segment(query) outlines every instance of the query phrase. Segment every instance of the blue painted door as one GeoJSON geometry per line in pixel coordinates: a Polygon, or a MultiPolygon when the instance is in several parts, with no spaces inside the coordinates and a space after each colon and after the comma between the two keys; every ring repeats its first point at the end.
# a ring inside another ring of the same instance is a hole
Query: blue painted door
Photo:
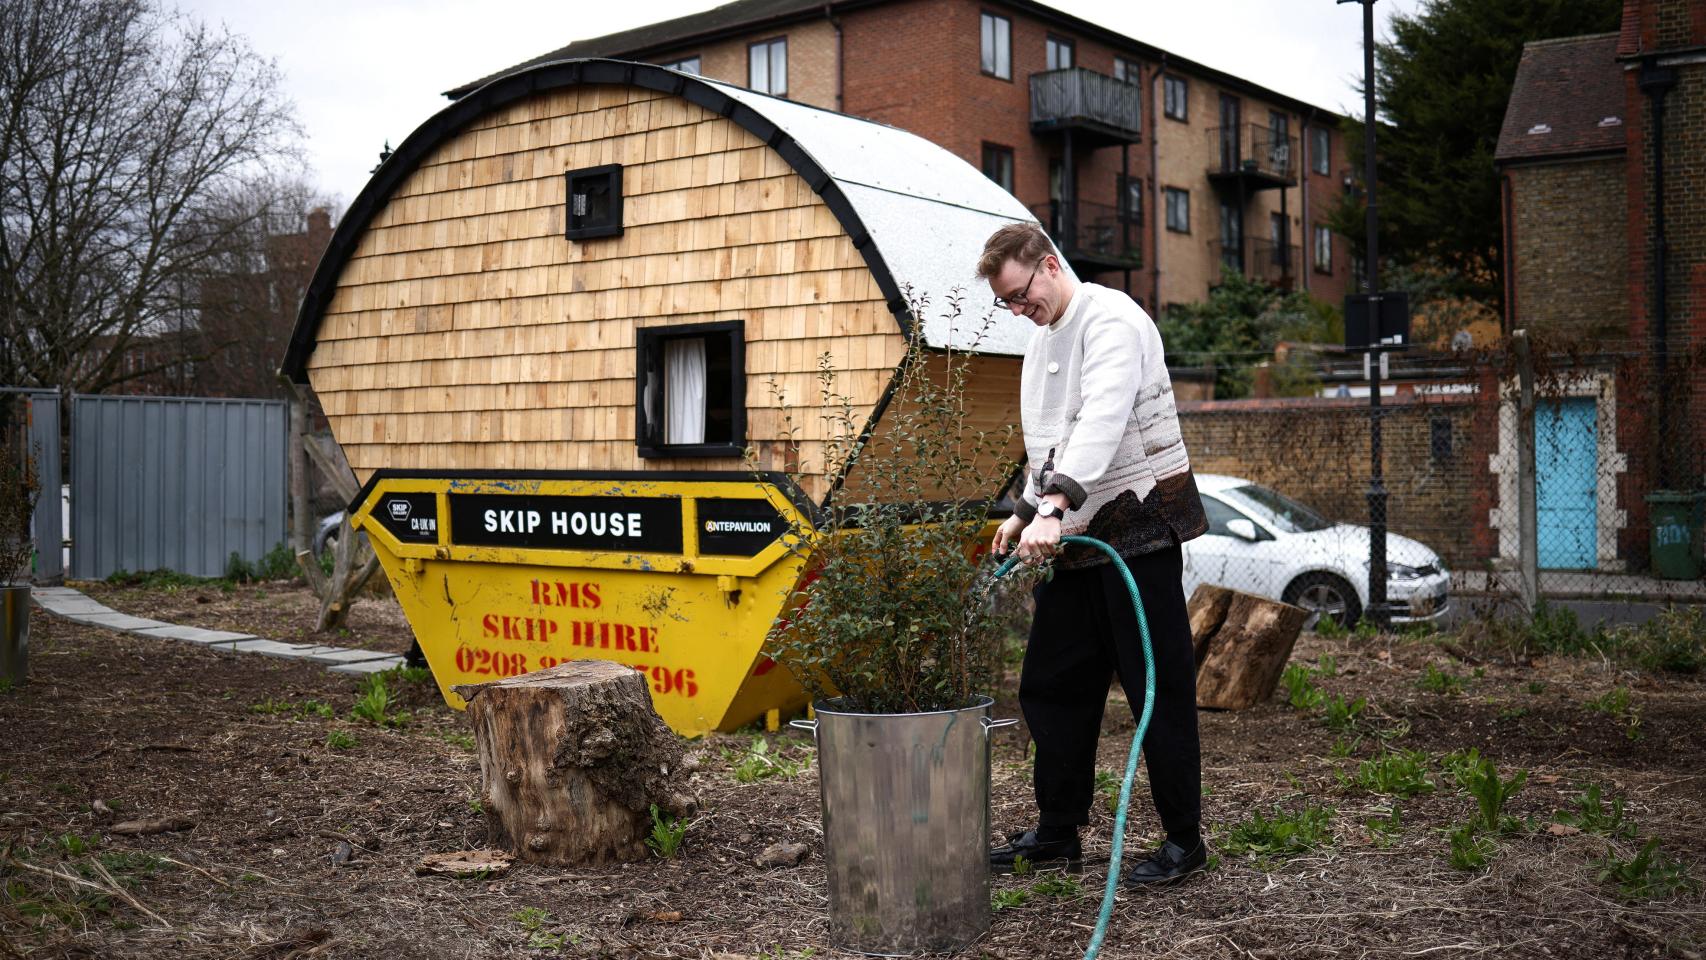
{"type": "Polygon", "coordinates": [[[1590,397],[1538,402],[1535,408],[1538,566],[1553,569],[1593,569],[1597,561],[1597,453],[1596,400],[1590,397]]]}

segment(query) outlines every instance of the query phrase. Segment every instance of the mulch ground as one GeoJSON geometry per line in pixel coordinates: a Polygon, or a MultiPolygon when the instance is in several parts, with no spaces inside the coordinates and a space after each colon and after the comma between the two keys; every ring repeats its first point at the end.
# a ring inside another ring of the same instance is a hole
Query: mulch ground
{"type": "MultiPolygon", "coordinates": [[[[461,716],[445,708],[428,682],[393,679],[410,720],[394,730],[350,719],[360,682],[308,664],[217,652],[72,624],[38,612],[32,622],[32,680],[0,696],[0,956],[104,958],[509,957],[843,957],[826,944],[826,900],[810,739],[770,734],[770,756],[804,764],[800,773],[740,783],[733,771],[759,734],[718,735],[694,744],[701,811],[675,859],[568,870],[518,866],[500,879],[417,878],[413,868],[425,854],[481,847],[485,832],[475,793],[477,763],[461,716]],[[775,841],[806,842],[812,854],[796,868],[757,868],[753,857],[775,841]],[[116,820],[175,818],[184,829],[140,837],[114,834],[116,820]]],[[[1202,713],[1206,818],[1217,847],[1251,812],[1331,809],[1328,845],[1295,857],[1221,853],[1210,872],[1177,889],[1121,896],[1104,957],[1700,957],[1706,943],[1706,903],[1697,891],[1628,900],[1599,875],[1607,854],[1630,859],[1647,836],[1700,879],[1706,854],[1701,683],[1620,673],[1604,663],[1563,658],[1522,666],[1461,663],[1424,640],[1303,638],[1296,661],[1335,657],[1338,670],[1315,681],[1327,693],[1368,699],[1356,732],[1337,733],[1281,698],[1240,713],[1202,713]],[[1442,754],[1470,747],[1530,776],[1509,811],[1534,823],[1498,836],[1487,868],[1462,872],[1447,863],[1447,832],[1476,809],[1438,764],[1442,754]],[[1399,802],[1400,824],[1388,839],[1365,824],[1394,803],[1355,784],[1358,765],[1385,749],[1423,753],[1435,790],[1399,802]],[[1614,838],[1545,828],[1590,783],[1624,799],[1639,836],[1614,838]],[[1620,685],[1638,714],[1609,715],[1586,704],[1620,685]],[[1418,685],[1428,664],[1458,679],[1462,690],[1441,692],[1418,685]]],[[[998,877],[993,891],[1007,903],[966,957],[1080,957],[1099,907],[1111,819],[1098,804],[1086,872],[1076,886],[1053,877],[998,877]]],[[[1023,734],[998,737],[992,793],[997,832],[1030,825],[1029,779],[1023,734]]],[[[229,600],[193,593],[147,602],[102,596],[123,611],[216,627],[238,622],[182,616],[229,600]]],[[[1118,772],[1134,724],[1117,698],[1109,708],[1100,766],[1118,772]]],[[[1154,823],[1140,784],[1129,848],[1146,848],[1154,823]]],[[[246,601],[263,610],[281,593],[269,588],[246,601]]]]}

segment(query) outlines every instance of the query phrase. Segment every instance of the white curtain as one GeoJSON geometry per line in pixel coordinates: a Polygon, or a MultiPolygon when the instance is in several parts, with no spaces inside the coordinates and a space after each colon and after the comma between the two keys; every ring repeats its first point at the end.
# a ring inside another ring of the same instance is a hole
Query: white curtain
{"type": "Polygon", "coordinates": [[[665,344],[665,444],[699,444],[704,442],[706,403],[706,352],[704,338],[668,339],[665,344]]]}

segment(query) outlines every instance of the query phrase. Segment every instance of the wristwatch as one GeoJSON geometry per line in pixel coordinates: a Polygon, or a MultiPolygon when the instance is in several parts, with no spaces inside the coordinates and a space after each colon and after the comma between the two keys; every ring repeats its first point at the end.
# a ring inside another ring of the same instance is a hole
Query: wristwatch
{"type": "Polygon", "coordinates": [[[1041,500],[1036,512],[1037,517],[1042,518],[1052,518],[1059,519],[1063,514],[1063,510],[1057,506],[1054,502],[1045,498],[1041,500]]]}

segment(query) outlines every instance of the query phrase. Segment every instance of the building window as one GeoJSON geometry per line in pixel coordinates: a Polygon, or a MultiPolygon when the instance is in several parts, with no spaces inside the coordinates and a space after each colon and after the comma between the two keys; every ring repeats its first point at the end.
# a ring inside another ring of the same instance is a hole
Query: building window
{"type": "Polygon", "coordinates": [[[985,143],[982,149],[982,170],[985,175],[1010,193],[1014,191],[1014,153],[1011,148],[993,144],[985,143]]]}
{"type": "Polygon", "coordinates": [[[1310,143],[1311,167],[1314,173],[1321,175],[1329,175],[1331,162],[1330,130],[1320,127],[1311,127],[1310,132],[1310,143]]]}
{"type": "Polygon", "coordinates": [[[1050,35],[1046,42],[1047,70],[1068,70],[1074,66],[1074,41],[1050,35]]]}
{"type": "Polygon", "coordinates": [[[1224,265],[1238,269],[1241,273],[1245,271],[1243,252],[1243,220],[1242,211],[1237,205],[1223,200],[1219,206],[1219,232],[1221,251],[1221,261],[1224,265]]]}
{"type": "Polygon", "coordinates": [[[757,92],[780,96],[787,96],[787,40],[783,37],[749,45],[749,88],[757,92]]]}
{"type": "Polygon", "coordinates": [[[1118,214],[1121,221],[1142,224],[1143,196],[1143,180],[1139,177],[1128,177],[1122,174],[1117,176],[1118,214]]]}
{"type": "Polygon", "coordinates": [[[1169,75],[1163,78],[1164,98],[1164,113],[1166,117],[1181,121],[1188,121],[1188,85],[1185,79],[1169,75]]]}
{"type": "Polygon", "coordinates": [[[1289,117],[1285,114],[1275,111],[1270,111],[1269,120],[1269,161],[1274,168],[1282,172],[1289,172],[1290,149],[1289,126],[1289,117]]]}
{"type": "Polygon", "coordinates": [[[1005,17],[986,12],[981,15],[981,70],[985,74],[1006,80],[1012,80],[1011,61],[1011,21],[1005,17]]]}
{"type": "Polygon", "coordinates": [[[697,76],[702,75],[701,57],[693,56],[661,64],[665,68],[697,76]]]}
{"type": "Polygon", "coordinates": [[[1114,78],[1134,85],[1141,82],[1140,66],[1137,62],[1116,56],[1114,60],[1114,78]]]}
{"type": "Polygon", "coordinates": [[[1331,274],[1332,270],[1332,236],[1330,228],[1322,225],[1316,225],[1313,229],[1313,267],[1316,272],[1331,274]]]}
{"type": "Polygon", "coordinates": [[[1183,233],[1190,233],[1190,215],[1189,194],[1187,190],[1169,187],[1165,189],[1166,209],[1166,226],[1168,230],[1183,233]]]}
{"type": "Polygon", "coordinates": [[[1430,447],[1431,459],[1436,463],[1448,462],[1452,458],[1453,446],[1453,433],[1451,420],[1445,417],[1434,417],[1429,419],[1430,431],[1430,447]]]}
{"type": "Polygon", "coordinates": [[[566,172],[566,198],[565,239],[574,240],[620,235],[623,229],[622,168],[619,163],[566,172]]]}
{"type": "Polygon", "coordinates": [[[636,441],[642,457],[739,456],[744,449],[745,433],[744,339],[742,321],[641,328],[637,331],[636,441]]]}

